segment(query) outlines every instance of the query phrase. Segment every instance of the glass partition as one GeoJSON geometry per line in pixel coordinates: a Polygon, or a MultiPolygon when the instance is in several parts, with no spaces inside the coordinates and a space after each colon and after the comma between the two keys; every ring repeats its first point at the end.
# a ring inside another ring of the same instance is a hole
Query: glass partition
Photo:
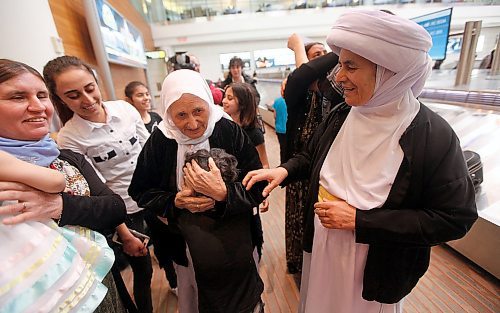
{"type": "Polygon", "coordinates": [[[316,8],[347,6],[374,5],[385,5],[394,4],[403,5],[413,3],[444,3],[448,4],[459,3],[463,4],[466,3],[479,5],[483,4],[488,5],[495,4],[496,0],[294,0],[198,0],[131,0],[137,10],[151,23],[176,23],[191,19],[203,17],[208,18],[213,16],[249,13],[254,13],[285,10],[318,9],[316,8]]]}

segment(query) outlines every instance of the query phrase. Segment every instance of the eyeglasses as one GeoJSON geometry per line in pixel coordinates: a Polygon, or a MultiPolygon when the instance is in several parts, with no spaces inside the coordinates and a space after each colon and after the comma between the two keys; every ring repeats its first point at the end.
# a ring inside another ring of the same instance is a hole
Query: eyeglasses
{"type": "Polygon", "coordinates": [[[340,64],[338,64],[327,74],[327,78],[331,85],[337,92],[343,96],[343,89],[341,85],[335,81],[335,77],[338,73],[340,70],[340,64]]]}

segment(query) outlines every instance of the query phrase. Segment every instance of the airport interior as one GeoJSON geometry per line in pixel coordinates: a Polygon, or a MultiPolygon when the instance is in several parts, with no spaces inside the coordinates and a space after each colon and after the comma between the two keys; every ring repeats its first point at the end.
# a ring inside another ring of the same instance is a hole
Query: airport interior
{"type": "MultiPolygon", "coordinates": [[[[76,56],[91,66],[97,79],[104,100],[125,100],[124,87],[131,81],[144,82],[151,94],[151,110],[163,117],[165,110],[161,96],[162,83],[177,64],[191,64],[196,60],[201,75],[218,87],[230,71],[229,63],[235,56],[243,60],[243,72],[254,80],[260,99],[257,110],[264,123],[264,138],[270,169],[280,165],[280,146],[275,131],[275,116],[273,104],[281,95],[281,83],[296,69],[294,53],[286,44],[292,34],[297,34],[306,42],[320,42],[330,52],[326,39],[335,20],[344,13],[362,9],[387,10],[398,16],[412,20],[426,29],[434,42],[429,54],[433,61],[433,69],[418,99],[450,124],[459,139],[462,150],[475,152],[480,158],[480,170],[470,174],[479,181],[474,194],[478,218],[466,235],[460,239],[433,246],[428,270],[404,301],[403,312],[500,312],[500,54],[500,0],[183,0],[6,0],[0,2],[0,58],[23,62],[42,73],[46,62],[64,55],[76,56]]],[[[260,214],[264,236],[262,255],[258,268],[264,287],[261,297],[266,313],[299,313],[301,275],[288,270],[285,255],[285,188],[276,188],[269,196],[269,211],[260,214]]],[[[153,276],[151,286],[154,313],[186,313],[178,307],[178,296],[170,287],[155,257],[154,245],[149,247],[152,255],[153,276]]],[[[133,275],[131,267],[125,264],[120,271],[126,286],[133,299],[133,275]]],[[[26,312],[3,307],[9,300],[2,297],[3,287],[0,283],[0,312],[26,312]]],[[[55,139],[62,124],[55,116],[50,125],[52,135],[55,139]]]]}

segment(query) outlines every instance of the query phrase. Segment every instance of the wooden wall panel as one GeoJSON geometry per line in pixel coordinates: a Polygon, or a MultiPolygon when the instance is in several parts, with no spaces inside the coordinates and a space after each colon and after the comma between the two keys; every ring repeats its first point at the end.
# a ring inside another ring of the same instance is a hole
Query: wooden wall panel
{"type": "Polygon", "coordinates": [[[95,67],[97,64],[85,18],[83,4],[83,0],[49,0],[49,2],[58,33],[63,42],[66,55],[73,55],[78,57],[95,67]]]}
{"type": "MultiPolygon", "coordinates": [[[[73,55],[80,58],[96,69],[98,68],[96,59],[86,22],[83,4],[83,0],[49,0],[49,3],[59,36],[62,39],[66,55],[73,55]]],[[[112,6],[136,27],[139,29],[142,34],[146,50],[154,50],[154,44],[150,27],[141,15],[128,0],[108,0],[109,4],[112,6]]],[[[122,100],[124,87],[129,81],[136,80],[146,82],[146,77],[144,69],[114,64],[110,64],[110,66],[116,97],[122,100]]],[[[108,98],[105,89],[101,88],[104,100],[108,98]]]]}
{"type": "Polygon", "coordinates": [[[135,80],[140,81],[146,83],[146,76],[145,69],[133,67],[126,66],[117,64],[110,64],[110,66],[113,78],[113,83],[115,90],[115,94],[118,99],[125,99],[124,90],[126,85],[131,81],[135,80]]]}

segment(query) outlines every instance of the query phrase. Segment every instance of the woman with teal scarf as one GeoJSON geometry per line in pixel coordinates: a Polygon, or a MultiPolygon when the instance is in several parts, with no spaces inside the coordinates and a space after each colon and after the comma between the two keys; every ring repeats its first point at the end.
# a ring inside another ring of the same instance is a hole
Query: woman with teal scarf
{"type": "Polygon", "coordinates": [[[0,214],[0,312],[55,312],[126,312],[117,296],[115,283],[109,272],[115,257],[100,232],[105,233],[123,222],[126,214],[123,201],[103,184],[83,156],[66,150],[59,150],[55,143],[48,135],[50,122],[54,110],[42,77],[37,71],[23,63],[0,59],[0,151],[0,214]]]}

